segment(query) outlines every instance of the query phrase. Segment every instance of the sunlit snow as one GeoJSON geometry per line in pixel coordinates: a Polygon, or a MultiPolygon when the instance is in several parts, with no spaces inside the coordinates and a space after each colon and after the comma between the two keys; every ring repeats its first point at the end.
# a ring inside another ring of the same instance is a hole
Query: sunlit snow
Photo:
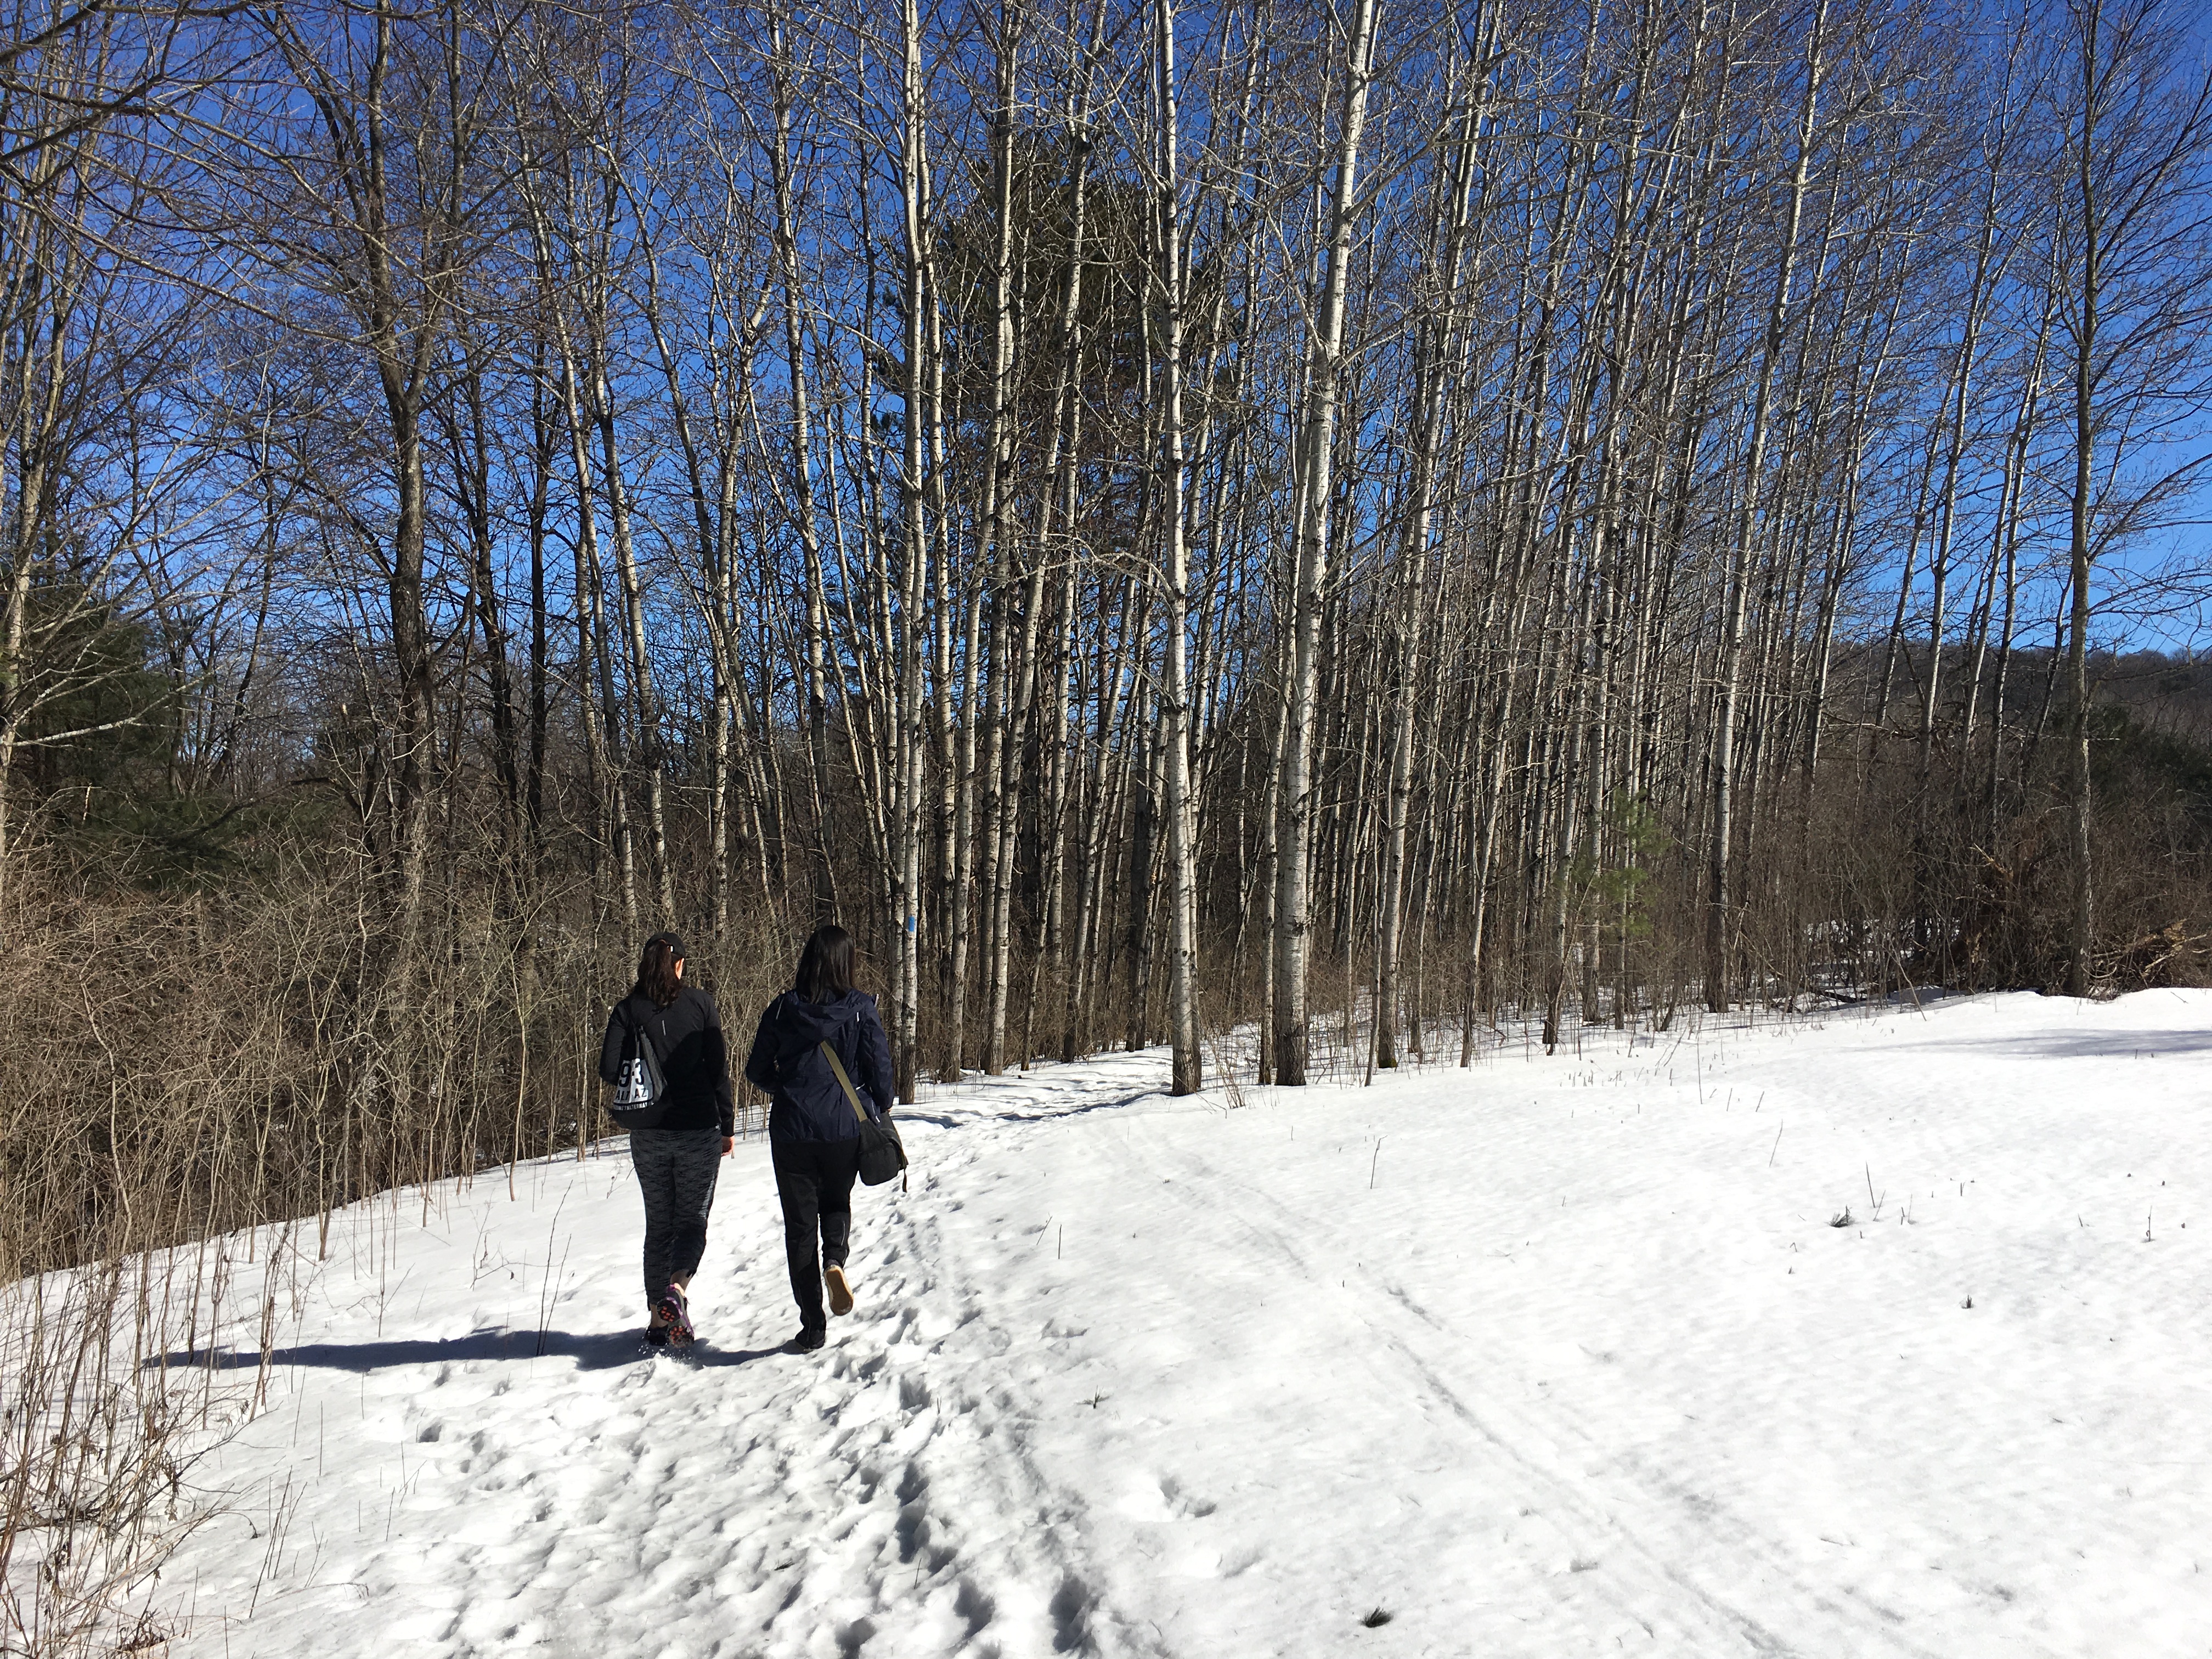
{"type": "MultiPolygon", "coordinates": [[[[321,1269],[285,1269],[266,1407],[194,1471],[223,1504],[164,1570],[160,1599],[191,1615],[178,1656],[1774,1656],[2185,1655],[2212,1643],[2210,1213],[2212,994],[2151,992],[2105,1005],[2012,994],[1784,1022],[1680,1018],[1665,1035],[1584,1032],[1577,1054],[1509,1045],[1375,1082],[1170,1101],[1159,1051],[934,1091],[903,1117],[913,1189],[856,1193],[856,1310],[817,1356],[778,1352],[794,1328],[766,1146],[752,1139],[726,1166],[695,1305],[705,1344],[694,1359],[646,1357],[635,1343],[638,1197],[619,1143],[573,1158],[362,1206],[335,1222],[321,1269]]],[[[250,1388],[260,1362],[260,1267],[234,1270],[246,1312],[218,1351],[231,1385],[250,1388]]]]}

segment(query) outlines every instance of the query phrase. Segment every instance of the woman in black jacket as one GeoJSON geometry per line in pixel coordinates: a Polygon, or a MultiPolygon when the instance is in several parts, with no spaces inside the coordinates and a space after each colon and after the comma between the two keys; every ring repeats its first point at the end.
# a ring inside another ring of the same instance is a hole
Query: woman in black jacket
{"type": "Polygon", "coordinates": [[[694,1339],[687,1292],[703,1254],[720,1162],[733,1147],[734,1111],[725,1036],[713,999],[702,990],[683,984],[684,950],[678,935],[661,932],[646,942],[634,989],[611,1011],[598,1071],[603,1080],[613,1085],[640,1032],[651,1040],[663,1073],[658,1125],[630,1131],[630,1151],[644,1200],[643,1274],[649,1318],[644,1338],[650,1346],[686,1346],[694,1339]]]}
{"type": "Polygon", "coordinates": [[[853,988],[853,941],[846,929],[831,924],[817,929],[801,951],[794,989],[775,1000],[763,1013],[745,1069],[746,1078],[771,1096],[770,1148],[784,1218],[789,1277],[803,1326],[789,1346],[797,1352],[819,1349],[826,1340],[823,1282],[828,1284],[830,1313],[850,1312],[854,1297],[846,1270],[850,1243],[850,1192],[858,1171],[860,1119],[837,1071],[841,1066],[863,1109],[879,1122],[887,1117],[896,1094],[888,1042],[873,998],[853,988]],[[836,1066],[823,1052],[824,1044],[838,1056],[836,1066]]]}

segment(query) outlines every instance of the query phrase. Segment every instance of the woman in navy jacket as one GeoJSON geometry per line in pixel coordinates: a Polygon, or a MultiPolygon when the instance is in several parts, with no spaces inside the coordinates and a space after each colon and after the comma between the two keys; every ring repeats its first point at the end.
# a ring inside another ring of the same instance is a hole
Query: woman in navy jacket
{"type": "Polygon", "coordinates": [[[888,1041],[873,998],[853,988],[853,940],[847,930],[833,924],[818,928],[802,950],[794,989],[775,999],[763,1014],[744,1074],[773,1099],[769,1124],[771,1155],[783,1213],[789,1277],[803,1325],[790,1346],[797,1352],[820,1349],[827,1338],[823,1285],[827,1278],[829,1313],[849,1313],[854,1297],[845,1268],[850,1245],[850,1192],[858,1172],[860,1120],[822,1046],[834,1050],[864,1109],[879,1122],[888,1116],[896,1095],[888,1041]]]}

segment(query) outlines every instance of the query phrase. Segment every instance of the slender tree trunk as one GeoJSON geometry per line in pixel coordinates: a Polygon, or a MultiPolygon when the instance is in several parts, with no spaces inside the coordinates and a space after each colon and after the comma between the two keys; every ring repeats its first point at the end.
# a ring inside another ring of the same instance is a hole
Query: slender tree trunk
{"type": "Polygon", "coordinates": [[[901,172],[904,235],[904,459],[901,483],[905,530],[899,637],[899,716],[895,766],[898,780],[891,917],[897,937],[895,981],[895,1063],[902,1102],[914,1100],[920,978],[919,936],[923,844],[922,823],[927,714],[921,675],[922,618],[930,547],[924,465],[926,429],[932,419],[926,324],[931,254],[925,188],[924,104],[918,0],[904,0],[902,9],[902,132],[901,172]]]}
{"type": "Polygon", "coordinates": [[[1358,213],[1358,171],[1373,73],[1376,0],[1357,0],[1347,38],[1345,86],[1327,246],[1327,269],[1308,354],[1308,389],[1297,450],[1296,574],[1291,601],[1291,641],[1287,685],[1289,714],[1283,764],[1276,890],[1274,1022],[1276,1082],[1294,1086],[1306,1084],[1309,1048],[1307,970],[1310,930],[1308,854],[1314,823],[1314,745],[1322,616],[1328,574],[1328,522],[1331,507],[1340,379],[1343,367],[1345,307],[1355,222],[1358,213]]]}
{"type": "Polygon", "coordinates": [[[1759,509],[1773,383],[1785,333],[1821,82],[1823,40],[1827,0],[1818,1],[1808,33],[1805,60],[1805,88],[1775,290],[1763,348],[1730,562],[1720,668],[1720,706],[1713,746],[1709,882],[1704,967],[1708,1007],[1723,1013],[1730,1006],[1729,940],[1733,898],[1730,885],[1735,772],[1734,738],[1741,688],[1743,639],[1754,529],[1759,509]]]}
{"type": "Polygon", "coordinates": [[[1189,769],[1190,715],[1187,657],[1189,568],[1185,540],[1187,483],[1183,432],[1184,279],[1177,138],[1178,112],[1174,0],[1156,0],[1158,142],[1158,284],[1164,316],[1160,456],[1164,596],[1166,605],[1163,672],[1160,687],[1163,799],[1167,832],[1169,925],[1169,1020],[1171,1049],[1171,1095],[1194,1094],[1202,1086],[1201,1035],[1197,1002],[1197,832],[1189,769]]]}

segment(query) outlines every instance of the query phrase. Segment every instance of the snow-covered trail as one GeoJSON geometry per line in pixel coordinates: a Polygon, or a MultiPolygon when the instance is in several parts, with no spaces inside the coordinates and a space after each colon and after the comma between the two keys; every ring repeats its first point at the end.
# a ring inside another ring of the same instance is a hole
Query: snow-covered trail
{"type": "MultiPolygon", "coordinates": [[[[1627,1039],[1586,1034],[1581,1056],[1498,1052],[1479,1065],[1340,1088],[1166,1101],[1164,1056],[1137,1054],[936,1092],[905,1119],[914,1190],[857,1194],[857,1311],[813,1357],[775,1351],[793,1328],[765,1146],[744,1144],[726,1168],[696,1306],[708,1345],[695,1361],[641,1358],[635,1341],[637,1204],[625,1157],[550,1163],[380,1206],[341,1219],[328,1261],[279,1335],[271,1405],[200,1468],[232,1501],[171,1563],[164,1585],[195,1587],[179,1654],[934,1655],[2173,1655],[2212,1653],[2207,1465],[2212,994],[2154,993],[2104,1006],[2002,996],[1796,1025],[1627,1039]]],[[[228,1350],[254,1365],[257,1305],[228,1350]]]]}

